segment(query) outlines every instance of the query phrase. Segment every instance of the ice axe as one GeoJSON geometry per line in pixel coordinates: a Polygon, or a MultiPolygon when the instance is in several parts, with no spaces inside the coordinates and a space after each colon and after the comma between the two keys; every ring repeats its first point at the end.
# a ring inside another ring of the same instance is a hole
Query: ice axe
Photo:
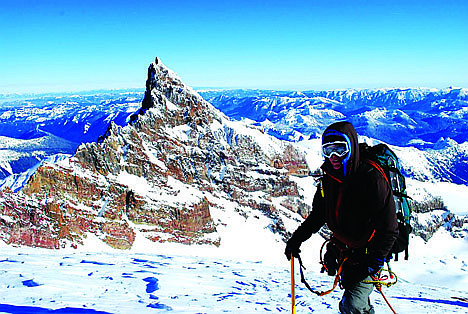
{"type": "Polygon", "coordinates": [[[295,304],[295,286],[294,267],[294,258],[292,254],[292,252],[290,257],[291,267],[291,300],[292,310],[292,314],[294,314],[296,313],[295,304]]]}

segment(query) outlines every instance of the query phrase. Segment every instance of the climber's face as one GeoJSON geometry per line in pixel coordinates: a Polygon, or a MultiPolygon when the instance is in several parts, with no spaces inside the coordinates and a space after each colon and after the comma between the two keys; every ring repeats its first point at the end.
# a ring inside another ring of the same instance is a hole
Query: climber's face
{"type": "Polygon", "coordinates": [[[348,143],[345,140],[341,141],[328,142],[322,145],[322,154],[331,161],[330,162],[335,170],[339,170],[343,165],[343,161],[350,152],[348,143]]]}
{"type": "Polygon", "coordinates": [[[329,159],[332,166],[334,170],[338,170],[342,168],[340,167],[343,167],[342,161],[344,160],[345,156],[341,157],[339,157],[335,154],[333,154],[329,159]]]}

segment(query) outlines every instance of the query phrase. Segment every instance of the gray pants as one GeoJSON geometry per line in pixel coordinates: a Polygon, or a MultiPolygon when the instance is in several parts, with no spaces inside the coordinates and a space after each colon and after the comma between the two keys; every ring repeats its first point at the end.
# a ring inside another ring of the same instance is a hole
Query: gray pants
{"type": "MultiPolygon", "coordinates": [[[[339,305],[340,312],[343,314],[375,314],[373,307],[370,302],[369,296],[373,290],[374,286],[373,284],[359,282],[345,290],[341,301],[339,305]]],[[[372,280],[369,276],[364,280],[372,280]]]]}

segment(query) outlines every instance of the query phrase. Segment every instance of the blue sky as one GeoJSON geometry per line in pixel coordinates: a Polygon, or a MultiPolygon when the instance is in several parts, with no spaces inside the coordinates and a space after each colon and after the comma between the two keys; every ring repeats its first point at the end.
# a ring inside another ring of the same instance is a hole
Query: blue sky
{"type": "Polygon", "coordinates": [[[0,5],[0,92],[74,91],[107,88],[144,87],[148,65],[158,56],[188,84],[194,87],[233,87],[289,89],[327,89],[395,87],[431,87],[442,88],[450,86],[468,87],[468,0],[385,1],[336,1],[332,0],[314,1],[259,1],[255,0],[217,1],[175,1],[119,1],[67,1],[1,0],[0,5]]]}

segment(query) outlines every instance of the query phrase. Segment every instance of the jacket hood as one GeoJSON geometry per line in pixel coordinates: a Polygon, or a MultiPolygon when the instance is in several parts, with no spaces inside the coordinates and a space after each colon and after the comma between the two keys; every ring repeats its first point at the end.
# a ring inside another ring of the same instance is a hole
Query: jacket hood
{"type": "Polygon", "coordinates": [[[322,136],[322,144],[340,139],[345,141],[348,143],[350,151],[344,160],[343,159],[344,173],[338,175],[331,165],[331,164],[327,157],[322,167],[325,171],[330,172],[336,175],[341,176],[347,177],[357,171],[359,164],[359,159],[360,161],[357,133],[354,127],[351,123],[347,122],[336,122],[329,126],[324,132],[322,136]]]}

